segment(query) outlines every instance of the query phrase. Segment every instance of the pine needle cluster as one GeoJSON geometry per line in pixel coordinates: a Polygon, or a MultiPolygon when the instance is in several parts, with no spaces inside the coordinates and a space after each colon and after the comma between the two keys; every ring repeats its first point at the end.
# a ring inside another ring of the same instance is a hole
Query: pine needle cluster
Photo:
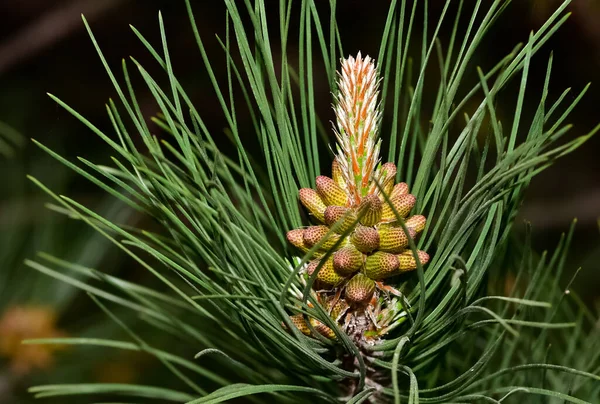
{"type": "Polygon", "coordinates": [[[218,82],[188,0],[187,6],[199,53],[225,118],[235,154],[226,154],[204,123],[202,108],[192,103],[173,70],[164,22],[158,18],[162,42],[155,47],[133,27],[133,31],[164,71],[164,77],[153,77],[135,58],[121,64],[122,80],[104,58],[90,27],[85,23],[118,98],[105,106],[113,126],[111,133],[103,132],[59,98],[50,96],[114,150],[111,167],[81,159],[77,165],[38,143],[41,148],[127,206],[150,217],[161,229],[134,228],[108,219],[68,196],[58,195],[35,178],[30,179],[55,200],[55,209],[86,223],[150,273],[162,286],[152,288],[46,255],[26,263],[32,268],[83,290],[132,338],[128,340],[69,338],[43,340],[36,343],[94,345],[117,349],[138,348],[159,360],[181,387],[122,384],[70,384],[34,386],[31,390],[38,397],[96,394],[114,394],[172,402],[215,403],[243,397],[260,402],[263,392],[278,402],[430,402],[522,402],[532,395],[578,403],[594,400],[598,393],[598,355],[582,360],[581,336],[598,334],[588,326],[590,313],[559,291],[556,271],[564,266],[565,241],[550,260],[516,249],[511,239],[513,222],[529,181],[554,161],[584,144],[599,128],[581,137],[570,137],[566,119],[588,88],[573,97],[548,98],[553,60],[550,56],[542,93],[527,93],[530,61],[568,17],[566,0],[536,32],[488,71],[473,66],[473,58],[493,23],[507,23],[501,17],[510,0],[459,2],[455,19],[448,18],[451,1],[445,1],[439,21],[430,21],[427,2],[393,0],[383,19],[380,49],[362,50],[376,57],[379,77],[367,57],[350,58],[336,23],[337,1],[331,0],[329,16],[318,12],[315,0],[300,1],[299,64],[289,63],[290,18],[296,18],[292,1],[279,1],[279,21],[270,21],[267,1],[227,1],[227,35],[219,39],[226,59],[227,82],[218,82]],[[315,111],[315,64],[322,66],[336,103],[338,149],[333,160],[333,178],[322,177],[321,160],[333,138],[315,111]],[[153,133],[140,108],[131,79],[132,66],[152,94],[160,111],[154,122],[165,131],[162,137],[153,133]],[[509,296],[487,289],[487,278],[520,256],[523,263],[513,267],[520,281],[509,296]],[[129,310],[157,333],[169,335],[166,347],[154,346],[115,312],[115,306],[129,310]],[[343,295],[358,317],[375,321],[354,335],[344,324],[362,324],[333,315],[333,299],[343,295]],[[495,100],[511,81],[520,81],[511,122],[500,121],[495,100]],[[550,340],[568,344],[569,358],[544,354],[550,340]],[[526,94],[538,101],[532,121],[526,120],[522,109],[526,94]],[[242,108],[250,112],[252,126],[242,128],[237,115],[242,108]],[[444,47],[437,38],[443,25],[453,32],[444,47]],[[426,83],[436,94],[433,105],[424,106],[426,83]],[[317,221],[312,229],[299,206],[299,199],[317,221]],[[259,160],[247,152],[249,143],[258,144],[263,153],[259,160]],[[418,17],[423,19],[422,41],[416,42],[414,29],[418,17]],[[370,344],[359,344],[368,331],[377,332],[370,344]],[[352,77],[360,77],[365,86],[352,91],[352,77]],[[348,269],[346,277],[332,279],[334,269],[348,269]],[[326,293],[312,287],[316,281],[329,285],[326,293]],[[186,346],[188,354],[173,354],[173,346],[186,346]],[[368,232],[378,235],[378,245],[369,245],[368,232]],[[479,78],[474,86],[467,86],[466,74],[479,78]],[[345,217],[354,217],[355,226],[344,227],[345,217]],[[352,267],[357,250],[362,268],[352,267]],[[436,67],[440,77],[431,78],[430,67],[436,67]],[[385,316],[384,328],[372,327],[385,316]],[[401,267],[412,271],[396,278],[401,267]],[[575,324],[563,318],[582,318],[575,324]],[[274,41],[281,53],[275,58],[274,41]]]}

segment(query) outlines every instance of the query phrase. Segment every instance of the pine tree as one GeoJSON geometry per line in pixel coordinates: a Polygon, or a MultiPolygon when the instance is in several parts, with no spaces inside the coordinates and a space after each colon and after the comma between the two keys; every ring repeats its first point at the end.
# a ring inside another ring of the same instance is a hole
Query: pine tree
{"type": "MultiPolygon", "coordinates": [[[[236,157],[222,151],[173,72],[164,25],[160,17],[161,48],[154,48],[135,28],[134,32],[164,70],[168,85],[161,85],[134,59],[132,63],[155,98],[161,114],[154,120],[168,135],[163,140],[151,132],[140,110],[130,76],[131,63],[123,62],[124,87],[104,58],[92,32],[88,29],[122,106],[111,100],[106,107],[115,133],[105,134],[57,97],[51,96],[114,149],[114,166],[106,167],[82,160],[83,166],[72,163],[40,144],[43,149],[133,209],[145,213],[163,227],[161,232],[129,227],[107,219],[67,196],[59,196],[32,177],[68,214],[92,226],[162,282],[162,288],[151,288],[85,269],[99,285],[81,283],[57,271],[74,266],[51,257],[27,265],[87,291],[98,305],[129,333],[136,347],[156,357],[184,387],[133,385],[46,385],[30,389],[39,396],[111,393],[172,402],[213,403],[269,392],[277,402],[303,402],[313,398],[327,402],[494,402],[526,399],[532,394],[575,402],[595,399],[598,355],[585,362],[546,363],[543,344],[527,349],[536,339],[529,330],[542,328],[545,340],[551,332],[566,333],[573,324],[557,321],[559,310],[576,311],[582,319],[589,313],[582,305],[561,305],[548,315],[523,315],[548,308],[548,301],[562,296],[550,274],[563,266],[567,242],[561,244],[554,259],[536,258],[527,249],[520,255],[511,240],[513,222],[529,180],[558,158],[577,149],[598,130],[569,140],[564,122],[587,88],[569,103],[565,96],[553,102],[547,99],[552,67],[550,56],[544,88],[531,123],[521,119],[531,59],[566,19],[566,0],[539,30],[487,72],[471,66],[476,49],[510,2],[462,3],[454,21],[446,21],[450,1],[446,1],[439,22],[430,22],[425,1],[423,42],[414,49],[413,27],[418,14],[416,2],[392,1],[382,26],[383,35],[376,59],[380,74],[371,58],[343,54],[337,46],[344,43],[336,24],[336,1],[330,2],[329,31],[312,0],[300,2],[299,65],[290,65],[289,24],[293,9],[291,2],[280,1],[278,31],[270,28],[266,1],[227,1],[227,36],[219,39],[227,59],[227,84],[218,82],[198,31],[190,2],[186,1],[199,50],[227,123],[236,157]],[[313,62],[321,63],[334,94],[337,146],[330,177],[321,176],[320,160],[329,145],[318,138],[328,133],[316,113],[313,62]],[[503,296],[484,292],[486,276],[519,256],[525,257],[518,271],[540,277],[522,294],[503,296]],[[112,312],[109,302],[132,310],[158,333],[169,333],[169,346],[155,347],[112,312]],[[495,99],[511,80],[520,80],[513,121],[502,124],[496,112],[495,99]],[[426,117],[423,94],[436,53],[441,80],[435,79],[435,101],[426,117]],[[448,23],[453,29],[446,51],[436,39],[441,26],[448,23]],[[574,391],[557,381],[556,372],[583,379],[574,391]],[[249,109],[253,127],[242,127],[236,117],[241,107],[249,109]],[[249,142],[258,143],[264,154],[258,160],[247,152],[249,142]],[[306,207],[313,225],[307,228],[297,201],[306,207]],[[480,79],[471,89],[464,82],[469,70],[480,79]],[[190,348],[182,357],[170,352],[178,343],[190,348]],[[274,58],[273,40],[282,48],[281,60],[274,58]],[[391,163],[380,164],[379,154],[386,150],[391,163]],[[387,148],[377,139],[385,127],[387,148]],[[410,44],[419,59],[411,59],[406,44],[410,44]],[[469,101],[478,104],[472,112],[465,108],[469,101]],[[389,128],[380,117],[391,114],[389,128]],[[457,28],[467,23],[464,35],[457,28]]],[[[75,343],[123,348],[132,342],[80,338],[75,343]]],[[[60,339],[41,343],[67,343],[76,341],[60,339]]],[[[581,321],[574,328],[584,333],[581,321]]],[[[569,352],[580,352],[576,343],[569,352]]]]}

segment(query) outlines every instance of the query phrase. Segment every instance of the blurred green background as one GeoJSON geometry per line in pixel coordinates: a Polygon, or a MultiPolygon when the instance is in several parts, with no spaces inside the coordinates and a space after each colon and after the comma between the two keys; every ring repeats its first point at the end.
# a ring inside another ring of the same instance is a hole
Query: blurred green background
{"type": "MultiPolygon", "coordinates": [[[[69,334],[105,335],[115,332],[89,300],[23,266],[22,261],[41,250],[81,264],[119,274],[129,279],[144,281],[144,272],[80,223],[67,219],[45,208],[48,198],[24,177],[30,173],[48,186],[122,222],[133,223],[141,219],[121,209],[99,189],[73,174],[34,145],[28,138],[34,138],[72,160],[79,156],[97,162],[109,162],[110,152],[104,143],[50,99],[46,92],[55,94],[100,128],[110,133],[110,124],[104,108],[105,101],[116,95],[81,22],[80,13],[85,14],[110,64],[118,70],[121,59],[134,56],[152,73],[157,68],[129,28],[131,23],[154,44],[160,44],[157,13],[162,10],[176,73],[214,133],[224,133],[225,123],[196,47],[183,2],[170,0],[1,0],[0,6],[0,131],[10,134],[0,159],[0,319],[11,306],[49,307],[59,313],[48,329],[69,334]],[[13,136],[13,132],[21,133],[23,139],[13,136]]],[[[553,248],[574,217],[578,219],[564,284],[579,266],[583,268],[573,287],[590,306],[598,305],[600,297],[600,136],[595,136],[583,147],[538,176],[530,185],[517,228],[523,230],[523,220],[533,224],[533,244],[539,251],[553,248]]],[[[571,100],[591,80],[592,87],[572,116],[572,137],[586,133],[600,121],[600,1],[574,0],[569,9],[573,14],[565,25],[534,59],[528,93],[532,110],[537,104],[550,50],[554,50],[554,71],[549,100],[556,100],[565,88],[572,87],[571,100]]],[[[111,359],[99,351],[95,360],[89,354],[87,364],[61,354],[61,372],[48,365],[15,376],[9,359],[0,359],[0,398],[14,395],[23,401],[22,388],[33,380],[78,380],[127,380],[139,378],[134,367],[144,360],[133,355],[111,359]]],[[[514,1],[487,38],[475,61],[484,68],[489,68],[544,22],[559,2],[551,0],[514,1]]],[[[348,0],[338,2],[338,19],[346,53],[377,53],[388,2],[348,0]]],[[[225,10],[220,1],[194,1],[198,25],[219,80],[225,77],[225,57],[215,37],[225,33],[225,10]]],[[[315,82],[318,104],[325,122],[331,119],[329,87],[323,71],[316,65],[315,82]]],[[[145,116],[150,117],[157,111],[141,80],[133,80],[145,116]]],[[[498,101],[499,118],[510,122],[515,96],[508,90],[498,101]]],[[[436,21],[444,2],[430,1],[432,21],[436,21]]],[[[277,1],[270,1],[273,17],[277,19],[277,1]]],[[[328,13],[328,2],[316,2],[323,12],[328,13]]],[[[152,378],[150,366],[144,377],[152,378]]],[[[295,59],[292,43],[290,60],[295,59]]],[[[240,122],[247,118],[241,111],[240,122]]],[[[159,127],[150,126],[159,135],[159,127]]],[[[443,44],[447,30],[441,34],[443,44]]]]}

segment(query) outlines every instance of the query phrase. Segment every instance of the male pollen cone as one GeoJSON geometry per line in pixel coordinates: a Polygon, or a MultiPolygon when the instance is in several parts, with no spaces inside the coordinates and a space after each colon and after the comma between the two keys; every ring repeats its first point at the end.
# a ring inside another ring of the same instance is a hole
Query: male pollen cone
{"type": "Polygon", "coordinates": [[[382,213],[383,205],[380,199],[376,195],[370,194],[363,198],[359,206],[359,215],[361,224],[368,226],[373,226],[379,223],[382,217],[382,213]]]}
{"type": "Polygon", "coordinates": [[[346,300],[354,304],[364,304],[369,302],[373,296],[375,289],[375,282],[363,274],[362,273],[358,273],[350,280],[346,286],[345,293],[346,300]]]}
{"type": "Polygon", "coordinates": [[[395,185],[394,186],[390,194],[390,199],[394,197],[402,195],[410,193],[409,192],[409,188],[407,184],[403,182],[402,182],[395,185]]]}
{"type": "MultiPolygon", "coordinates": [[[[321,283],[328,287],[334,287],[342,283],[345,278],[339,274],[334,270],[333,263],[333,258],[329,257],[323,264],[319,270],[316,279],[321,283]]],[[[323,260],[312,260],[307,267],[307,274],[312,275],[322,261],[323,260]]]]}
{"type": "MultiPolygon", "coordinates": [[[[414,258],[412,250],[407,250],[402,253],[398,255],[399,264],[399,268],[401,272],[411,271],[417,268],[417,264],[414,258]]],[[[424,265],[428,263],[430,258],[428,254],[425,251],[417,250],[417,254],[419,258],[421,265],[424,265]]]]}
{"type": "Polygon", "coordinates": [[[332,164],[332,177],[335,183],[341,188],[345,188],[346,184],[343,173],[342,169],[337,159],[338,158],[334,158],[332,164]]]}
{"type": "Polygon", "coordinates": [[[316,186],[318,194],[321,196],[326,205],[345,206],[347,202],[348,198],[346,194],[342,188],[336,184],[334,180],[328,177],[324,176],[318,176],[316,179],[316,186]]]}
{"type": "Polygon", "coordinates": [[[412,228],[418,233],[422,232],[424,229],[426,225],[426,220],[425,216],[421,215],[414,215],[406,220],[405,223],[406,226],[412,228]]]}
{"type": "Polygon", "coordinates": [[[309,335],[311,334],[310,329],[307,324],[303,315],[301,314],[295,314],[297,315],[292,315],[291,314],[290,319],[295,326],[305,335],[309,335]]]}
{"type": "Polygon", "coordinates": [[[322,199],[316,191],[310,188],[303,188],[299,190],[299,197],[301,202],[309,212],[321,222],[325,221],[324,220],[324,212],[327,206],[325,204],[322,199]]]}
{"type": "Polygon", "coordinates": [[[365,275],[373,280],[381,280],[397,274],[399,266],[400,265],[398,256],[393,254],[380,251],[378,251],[367,257],[365,265],[365,275]]]}
{"type": "MultiPolygon", "coordinates": [[[[335,333],[328,327],[319,321],[313,318],[309,318],[310,323],[317,332],[327,338],[331,339],[335,339],[335,333]]],[[[291,315],[290,318],[293,324],[305,335],[309,336],[311,335],[311,331],[303,315],[301,314],[291,315]]]]}
{"type": "Polygon", "coordinates": [[[337,251],[333,255],[333,261],[334,269],[340,274],[346,276],[351,274],[357,271],[362,267],[363,263],[363,254],[359,251],[353,246],[349,245],[337,251]]]}
{"type": "Polygon", "coordinates": [[[318,226],[310,226],[305,229],[304,228],[303,237],[304,244],[310,247],[314,246],[324,240],[321,245],[320,249],[325,250],[331,249],[339,239],[339,235],[335,234],[328,234],[331,230],[326,226],[320,225],[318,226]]]}
{"type": "Polygon", "coordinates": [[[351,237],[351,241],[354,246],[360,251],[364,253],[368,253],[378,248],[380,243],[380,237],[378,232],[375,228],[363,226],[357,226],[357,227],[351,237]]]}
{"type": "Polygon", "coordinates": [[[384,164],[383,164],[381,168],[383,180],[381,185],[384,193],[390,195],[393,190],[394,184],[394,180],[397,172],[397,168],[395,164],[389,162],[384,164]]]}
{"type": "Polygon", "coordinates": [[[294,246],[304,252],[306,252],[310,249],[304,245],[304,229],[295,229],[287,232],[286,237],[288,241],[289,242],[294,246]]]}
{"type": "Polygon", "coordinates": [[[356,221],[356,215],[352,209],[340,206],[329,206],[325,211],[324,215],[324,219],[327,226],[331,227],[335,225],[339,222],[335,230],[339,234],[343,234],[353,226],[356,221]]]}
{"type": "Polygon", "coordinates": [[[316,331],[323,336],[327,338],[332,340],[336,338],[335,333],[333,330],[321,322],[313,318],[312,317],[310,321],[316,331]]]}
{"type": "Polygon", "coordinates": [[[337,321],[345,314],[349,308],[349,304],[343,299],[336,299],[333,295],[326,303],[326,307],[330,312],[330,317],[337,321]]]}
{"type": "MultiPolygon", "coordinates": [[[[404,231],[401,227],[386,226],[379,229],[380,243],[379,249],[385,252],[396,253],[400,253],[409,245],[409,239],[404,231]]],[[[412,228],[408,227],[410,238],[414,239],[416,236],[416,231],[412,228]]]]}
{"type": "MultiPolygon", "coordinates": [[[[400,195],[393,196],[389,199],[394,208],[400,217],[405,218],[410,212],[416,203],[416,199],[414,195],[410,194],[402,194],[400,195]]],[[[386,201],[383,205],[382,209],[381,218],[382,221],[396,221],[397,217],[392,208],[386,201]]]]}

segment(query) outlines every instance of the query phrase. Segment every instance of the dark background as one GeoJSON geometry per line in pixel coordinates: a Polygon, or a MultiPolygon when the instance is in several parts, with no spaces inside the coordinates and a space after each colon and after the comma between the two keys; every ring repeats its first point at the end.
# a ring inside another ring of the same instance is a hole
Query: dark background
{"type": "MultiPolygon", "coordinates": [[[[0,8],[0,121],[9,124],[28,138],[35,138],[71,159],[81,155],[95,162],[109,162],[109,151],[105,144],[48,97],[45,92],[51,92],[69,104],[100,128],[110,133],[110,124],[104,106],[108,98],[116,95],[80,19],[80,13],[85,14],[110,65],[118,71],[121,59],[133,56],[152,72],[156,69],[148,54],[129,28],[130,23],[140,30],[152,44],[159,46],[158,11],[162,11],[176,73],[214,134],[222,133],[225,125],[194,40],[183,1],[163,0],[144,1],[122,0],[1,0],[0,8]]],[[[590,303],[597,302],[600,279],[600,238],[598,220],[600,216],[600,136],[595,136],[583,147],[540,175],[531,184],[517,225],[522,231],[524,219],[533,223],[533,243],[538,250],[552,250],[575,216],[579,219],[569,260],[567,277],[580,266],[584,268],[573,287],[590,303]]],[[[537,105],[536,91],[542,84],[549,52],[554,51],[554,71],[549,100],[554,101],[566,87],[573,87],[572,99],[589,81],[593,82],[591,89],[569,120],[576,125],[569,136],[584,135],[600,121],[600,2],[592,0],[574,0],[569,9],[573,14],[566,24],[540,52],[533,63],[529,95],[524,109],[530,113],[537,105]]],[[[42,207],[48,198],[23,178],[26,173],[32,173],[43,182],[84,203],[96,208],[103,193],[83,179],[72,175],[28,140],[18,148],[15,157],[1,162],[0,212],[26,206],[25,211],[7,223],[0,222],[0,231],[12,231],[17,227],[34,233],[39,226],[56,219],[55,215],[42,207]]],[[[559,3],[551,0],[516,0],[489,34],[474,62],[488,69],[544,22],[559,3]]],[[[376,56],[389,1],[338,1],[338,18],[346,52],[352,54],[359,50],[376,56]]],[[[223,79],[225,58],[214,34],[224,35],[225,9],[219,0],[194,1],[197,23],[218,77],[223,79]]],[[[66,251],[79,230],[60,221],[56,237],[37,244],[40,249],[66,251]]],[[[330,96],[323,70],[317,70],[315,83],[321,114],[329,119],[330,96]]],[[[140,79],[133,80],[144,112],[149,118],[157,111],[140,79]]],[[[501,97],[498,107],[501,117],[510,119],[515,101],[507,97],[504,105],[501,97]]],[[[443,1],[430,1],[432,19],[440,12],[443,1]]],[[[326,11],[328,2],[317,1],[319,7],[326,11]]],[[[129,72],[136,73],[131,63],[129,72]]],[[[289,50],[293,61],[293,45],[289,50]]]]}

